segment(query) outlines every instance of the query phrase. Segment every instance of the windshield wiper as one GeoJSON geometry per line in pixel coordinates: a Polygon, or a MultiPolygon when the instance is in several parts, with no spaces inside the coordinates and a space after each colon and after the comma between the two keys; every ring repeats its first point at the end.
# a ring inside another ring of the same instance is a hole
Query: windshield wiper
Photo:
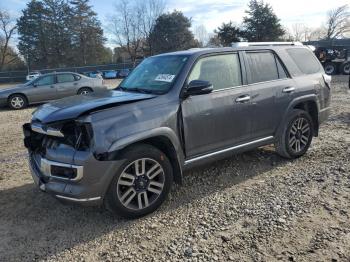
{"type": "Polygon", "coordinates": [[[123,91],[127,91],[136,92],[147,94],[151,94],[154,92],[151,90],[139,88],[122,88],[123,91]]]}

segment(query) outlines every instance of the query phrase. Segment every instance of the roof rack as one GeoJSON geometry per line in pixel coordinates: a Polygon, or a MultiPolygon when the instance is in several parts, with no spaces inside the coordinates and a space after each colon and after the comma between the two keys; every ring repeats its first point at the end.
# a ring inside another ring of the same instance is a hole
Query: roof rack
{"type": "Polygon", "coordinates": [[[236,43],[232,43],[232,47],[239,47],[256,46],[292,46],[302,46],[304,45],[300,42],[234,42],[236,43]]]}

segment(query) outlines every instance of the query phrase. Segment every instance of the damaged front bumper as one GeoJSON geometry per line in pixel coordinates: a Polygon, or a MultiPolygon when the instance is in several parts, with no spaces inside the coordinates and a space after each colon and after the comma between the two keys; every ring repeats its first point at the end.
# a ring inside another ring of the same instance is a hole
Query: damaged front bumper
{"type": "Polygon", "coordinates": [[[47,135],[40,132],[34,131],[30,124],[23,125],[24,136],[24,143],[28,150],[29,154],[29,162],[32,175],[34,182],[41,190],[50,194],[62,200],[74,202],[89,205],[101,205],[105,194],[112,179],[119,165],[119,161],[98,161],[90,150],[78,150],[71,146],[57,143],[56,137],[50,137],[47,143],[47,135]]]}

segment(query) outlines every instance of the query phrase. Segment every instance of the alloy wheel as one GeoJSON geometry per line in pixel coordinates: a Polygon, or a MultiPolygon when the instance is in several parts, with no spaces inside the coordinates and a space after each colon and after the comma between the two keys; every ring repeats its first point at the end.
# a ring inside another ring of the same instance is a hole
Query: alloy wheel
{"type": "Polygon", "coordinates": [[[19,109],[23,107],[25,102],[23,98],[19,96],[16,96],[12,98],[10,102],[13,108],[19,109]]]}
{"type": "Polygon", "coordinates": [[[129,209],[136,210],[141,210],[150,206],[156,201],[163,191],[165,180],[165,176],[163,168],[156,160],[148,158],[142,158],[134,161],[127,166],[122,172],[117,183],[117,196],[122,205],[129,209]]]}
{"type": "Polygon", "coordinates": [[[88,90],[82,90],[81,93],[81,95],[86,95],[90,93],[90,91],[88,90]]]}
{"type": "Polygon", "coordinates": [[[298,117],[293,123],[290,129],[289,134],[288,144],[290,149],[295,153],[299,153],[303,151],[307,146],[309,142],[311,133],[311,130],[309,122],[305,118],[301,117],[298,117]]]}

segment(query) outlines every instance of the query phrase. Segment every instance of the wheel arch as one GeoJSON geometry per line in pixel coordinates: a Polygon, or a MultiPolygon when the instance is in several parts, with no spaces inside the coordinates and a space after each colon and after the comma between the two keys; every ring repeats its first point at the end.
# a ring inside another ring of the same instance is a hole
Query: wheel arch
{"type": "Polygon", "coordinates": [[[14,92],[16,93],[12,93],[7,96],[7,100],[9,103],[10,98],[16,95],[18,95],[23,96],[26,100],[26,101],[29,105],[29,101],[30,102],[27,95],[23,93],[19,92],[14,92]]]}
{"type": "Polygon", "coordinates": [[[319,132],[319,119],[318,121],[319,106],[316,95],[312,94],[313,95],[308,95],[299,97],[290,102],[290,103],[285,112],[282,119],[283,119],[277,130],[277,134],[278,134],[283,131],[283,127],[284,127],[286,123],[285,122],[290,111],[294,109],[301,109],[309,113],[312,119],[313,123],[313,135],[317,137],[319,132]]]}
{"type": "Polygon", "coordinates": [[[119,140],[113,143],[107,153],[107,159],[117,159],[119,154],[124,150],[129,147],[138,144],[147,144],[151,145],[155,147],[164,153],[169,159],[173,168],[174,180],[177,184],[182,184],[182,168],[184,161],[184,157],[183,152],[178,139],[174,131],[167,127],[163,127],[158,129],[135,134],[119,140]]]}

